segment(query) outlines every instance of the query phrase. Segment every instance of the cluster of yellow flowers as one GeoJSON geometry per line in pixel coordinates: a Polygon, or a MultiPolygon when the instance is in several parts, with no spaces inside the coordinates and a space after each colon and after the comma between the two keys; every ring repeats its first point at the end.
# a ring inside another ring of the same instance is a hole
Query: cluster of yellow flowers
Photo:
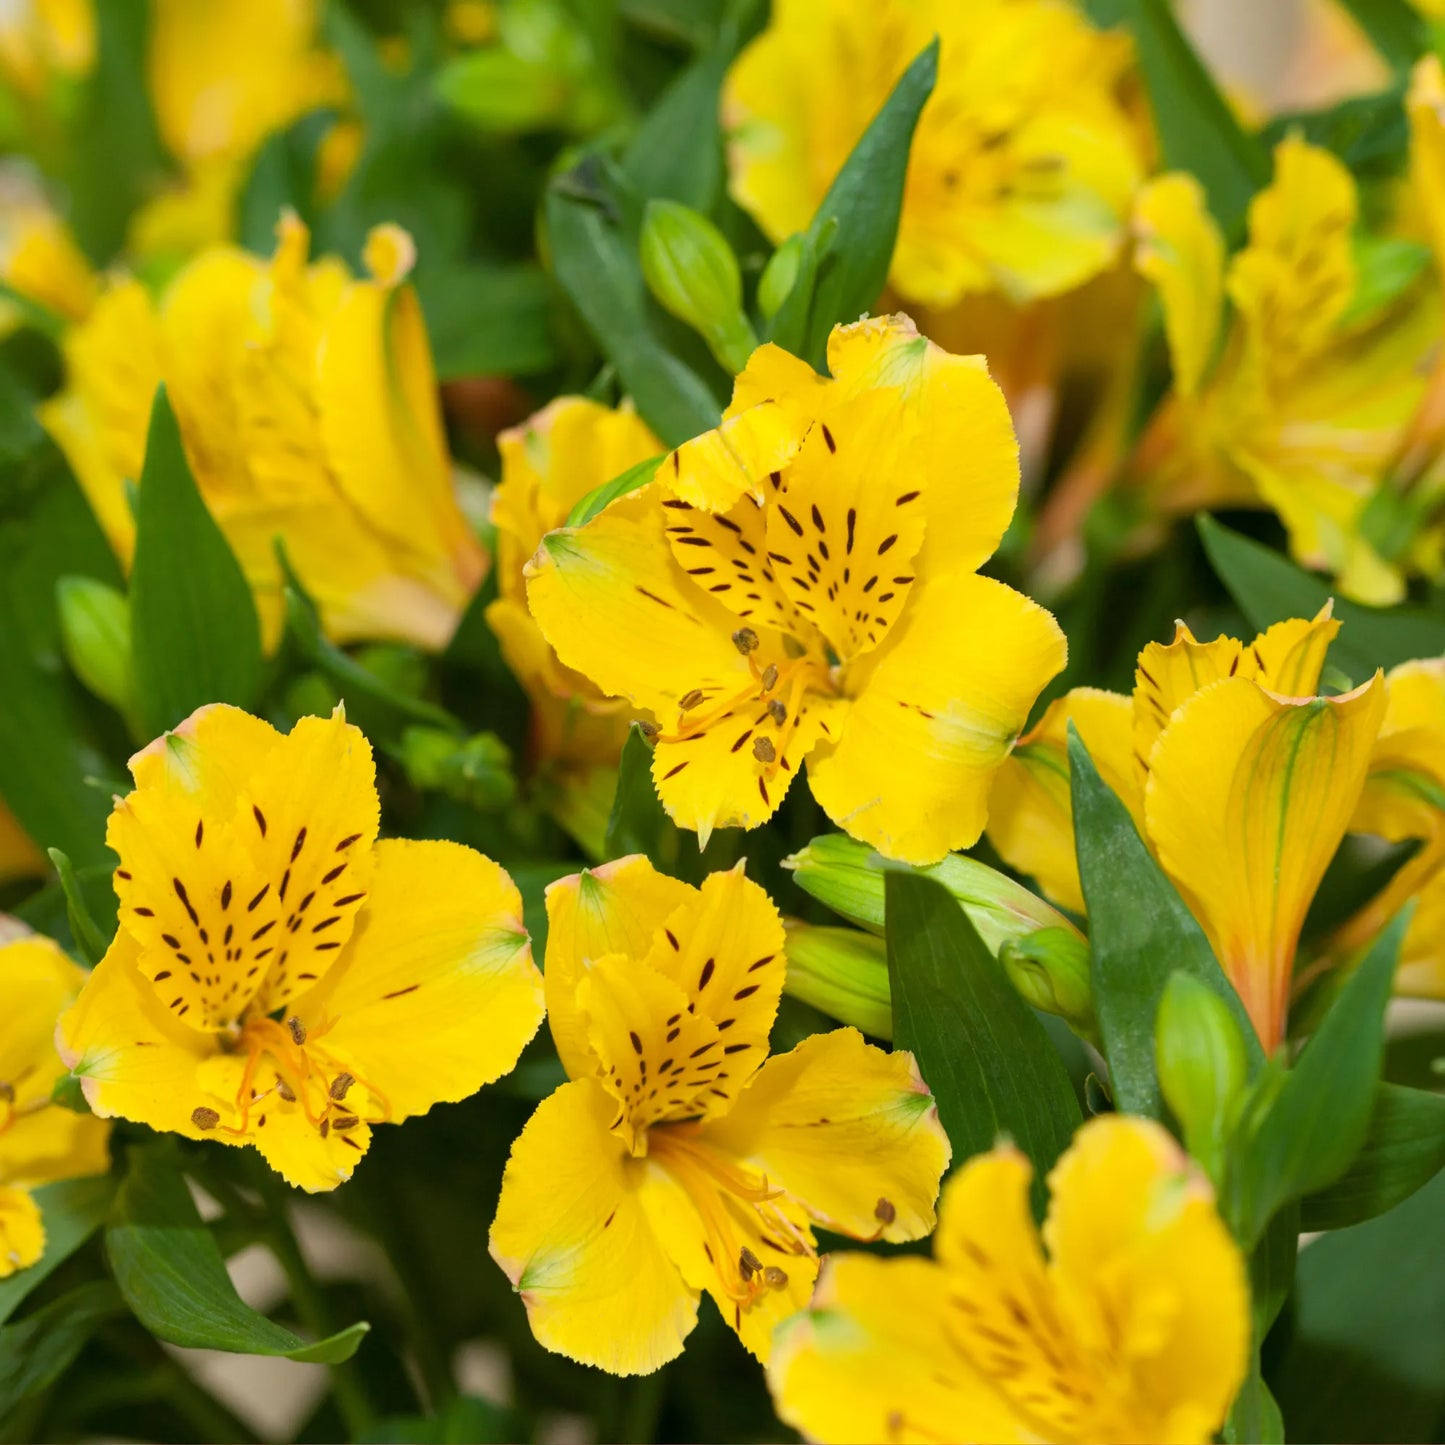
{"type": "MultiPolygon", "coordinates": [[[[184,175],[139,222],[135,253],[186,255],[161,284],[92,271],[53,214],[28,207],[9,224],[2,265],[10,290],[63,318],[64,388],[39,410],[124,566],[153,395],[165,384],[199,489],[253,588],[268,650],[284,630],[278,536],[336,643],[390,638],[441,651],[492,564],[497,592],[485,615],[532,706],[532,745],[563,824],[591,837],[630,726],[641,725],[661,806],[696,837],[766,824],[799,774],[835,827],[900,864],[930,865],[983,839],[1062,909],[1085,913],[1073,839],[1067,742],[1071,724],[1210,941],[1268,1054],[1285,1040],[1304,916],[1346,832],[1424,841],[1385,890],[1324,943],[1317,967],[1342,964],[1415,898],[1396,989],[1445,999],[1445,661],[1413,661],[1333,693],[1320,680],[1338,623],[1330,606],[1246,640],[1177,634],[1140,652],[1133,696],[1075,687],[1028,719],[1068,655],[1052,613],[981,570],[1001,546],[1021,493],[1019,429],[984,357],[944,349],[961,302],[988,293],[1012,310],[1136,270],[1161,305],[1173,379],[1123,473],[1155,517],[1228,503],[1277,511],[1294,553],[1358,600],[1396,601],[1412,576],[1445,576],[1445,383],[1437,275],[1408,297],[1361,305],[1355,182],[1338,159],[1295,135],[1282,142],[1233,258],[1190,175],[1156,177],[1123,48],[1062,0],[785,1],[732,67],[724,91],[732,194],[774,241],[801,229],[910,58],[938,33],[943,69],[915,137],[889,289],[901,310],[835,327],[824,374],[771,343],[752,352],[717,428],[668,451],[630,407],[564,396],[501,438],[490,560],[460,501],[405,231],[376,227],[357,276],[286,215],[269,261],[237,248],[226,216],[242,163],[270,130],[346,88],[304,3],[156,4],[151,61],[159,126],[184,175]],[[600,485],[653,458],[652,477],[577,526],[568,517],[600,485]],[[1384,493],[1414,520],[1400,543],[1376,526],[1384,493]]],[[[1050,1175],[1047,1219],[1034,1224],[1029,1162],[1008,1140],[958,1166],[914,1059],[842,1027],[770,1056],[789,945],[778,908],[740,866],[688,885],[629,855],[550,886],[544,970],[535,965],[518,889],[501,865],[460,843],[384,839],[371,745],[341,710],[281,732],[238,708],[213,704],[137,752],[109,825],[120,927],[92,974],[34,935],[0,943],[0,1278],[42,1257],[39,1185],[106,1169],[110,1119],[257,1151],[293,1186],[329,1191],[350,1177],[377,1128],[466,1097],[511,1071],[545,1017],[568,1080],[541,1103],[514,1145],[488,1241],[545,1347],[620,1375],[650,1372],[681,1352],[705,1292],[767,1372],[782,1418],[815,1439],[1208,1440],[1244,1379],[1251,1335],[1247,1271],[1204,1175],[1160,1124],[1116,1114],[1090,1120],[1050,1175]],[[819,1255],[818,1232],[897,1244],[936,1229],[934,1256],[819,1255]],[[68,1070],[91,1113],[50,1107],[68,1070]]],[[[90,63],[89,10],[35,3],[24,25],[0,16],[0,65],[21,90],[90,63]]],[[[1432,59],[1417,68],[1408,100],[1419,230],[1445,273],[1445,77],[1432,59]]]]}

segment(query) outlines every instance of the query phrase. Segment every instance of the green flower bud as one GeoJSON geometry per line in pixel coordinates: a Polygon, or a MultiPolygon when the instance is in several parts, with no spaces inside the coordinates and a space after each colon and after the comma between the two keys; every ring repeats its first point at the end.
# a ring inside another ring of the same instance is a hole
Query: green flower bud
{"type": "Polygon", "coordinates": [[[402,762],[411,781],[418,787],[437,790],[481,812],[497,811],[513,803],[517,789],[508,748],[492,733],[480,733],[462,741],[443,729],[415,726],[405,729],[402,740],[402,762]]]}
{"type": "Polygon", "coordinates": [[[1019,938],[1005,938],[997,954],[1015,988],[1032,1007],[1062,1018],[1081,1037],[1098,1047],[1099,1039],[1093,1005],[1090,975],[1090,955],[1088,943],[1072,928],[1049,927],[1019,938]]]}
{"type": "Polygon", "coordinates": [[[1217,1183],[1221,1177],[1226,1141],[1232,1130],[1248,1077],[1248,1061],[1239,1025],[1225,1000],[1203,983],[1182,971],[1173,973],[1162,995],[1156,1019],[1156,1062],[1163,1096],[1182,1127],[1187,1148],[1217,1183]]]}
{"type": "Polygon", "coordinates": [[[640,241],[640,264],[649,289],[665,309],[701,334],[720,363],[733,374],[740,372],[758,343],[742,309],[742,285],[738,262],[724,235],[705,217],[680,203],[653,199],[647,206],[640,241]]]}
{"type": "Polygon", "coordinates": [[[129,601],[119,590],[90,578],[67,576],[57,581],[57,599],[63,652],[69,665],[84,686],[95,695],[124,713],[129,708],[132,696],[131,633],[129,601]]]}
{"type": "Polygon", "coordinates": [[[799,233],[789,237],[776,249],[766,265],[759,280],[757,295],[758,306],[763,315],[770,319],[777,313],[792,290],[800,271],[805,243],[803,235],[799,233]]]}
{"type": "Polygon", "coordinates": [[[873,1037],[892,1040],[891,996],[885,940],[853,929],[814,925],[789,919],[786,938],[787,968],[785,990],[788,994],[873,1037]]]}

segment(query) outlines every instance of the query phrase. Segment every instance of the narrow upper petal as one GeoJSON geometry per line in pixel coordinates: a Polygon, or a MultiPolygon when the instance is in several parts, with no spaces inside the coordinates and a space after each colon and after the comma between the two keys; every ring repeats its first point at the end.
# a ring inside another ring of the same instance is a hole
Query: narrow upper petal
{"type": "Polygon", "coordinates": [[[1064,666],[1067,643],[1051,614],[997,581],[957,572],[920,585],[885,645],[859,660],[844,681],[851,702],[840,741],[816,747],[808,766],[813,793],[835,824],[890,856],[920,864],[936,862],[949,850],[972,845],[984,828],[989,789],[1042,687],[1064,666]]]}

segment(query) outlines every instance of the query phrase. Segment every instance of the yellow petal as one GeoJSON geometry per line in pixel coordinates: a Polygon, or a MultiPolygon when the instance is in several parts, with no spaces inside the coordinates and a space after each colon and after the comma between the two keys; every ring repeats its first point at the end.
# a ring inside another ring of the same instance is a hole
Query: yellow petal
{"type": "Polygon", "coordinates": [[[1061,906],[1082,914],[1085,906],[1079,879],[1073,829],[1067,741],[1069,722],[1073,722],[1103,780],[1119,795],[1142,831],[1143,801],[1140,772],[1132,751],[1132,704],[1130,698],[1096,689],[1078,688],[1051,703],[1036,726],[1021,739],[998,770],[989,796],[987,832],[990,842],[1012,869],[1034,878],[1043,892],[1061,906]]]}
{"type": "Polygon", "coordinates": [[[36,1263],[44,1252],[45,1232],[39,1209],[31,1195],[22,1188],[0,1186],[0,1281],[36,1263]]]}
{"type": "Polygon", "coordinates": [[[1135,269],[1153,284],[1159,295],[1171,358],[1174,391],[1182,397],[1195,397],[1216,348],[1223,303],[1225,243],[1209,211],[1203,188],[1191,174],[1178,173],[1161,176],[1142,189],[1134,205],[1135,269]]]}
{"type": "Polygon", "coordinates": [[[532,961],[518,890],[500,866],[468,847],[445,841],[386,840],[375,846],[376,870],[350,942],[323,981],[291,1004],[310,1035],[351,1070],[362,1089],[373,1087],[387,1102],[393,1122],[425,1112],[435,1103],[461,1100],[510,1071],[542,1021],[543,979],[532,961]]]}
{"type": "Polygon", "coordinates": [[[1222,967],[1242,996],[1266,1049],[1273,1049],[1282,1036],[1294,955],[1305,912],[1356,808],[1385,705],[1384,678],[1378,676],[1342,698],[1295,700],[1276,697],[1246,678],[1229,678],[1208,687],[1180,708],[1155,747],[1146,794],[1147,833],[1159,859],[1210,938],[1222,967]]]}
{"type": "Polygon", "coordinates": [[[99,282],[66,226],[46,205],[17,205],[0,225],[0,278],[16,292],[68,320],[79,321],[90,311],[97,294],[99,282]]]}
{"type": "Polygon", "coordinates": [[[848,1028],[811,1036],[786,1054],[770,1058],[747,1085],[732,1110],[703,1128],[702,1139],[763,1172],[772,1187],[786,1189],[825,1229],[858,1237],[904,1241],[931,1233],[939,1184],[951,1152],[932,1100],[908,1052],[889,1053],[865,1043],[858,1031],[848,1028]]]}
{"type": "Polygon", "coordinates": [[[545,1348],[617,1374],[647,1374],[678,1355],[696,1320],[698,1293],[688,1287],[656,1238],[641,1199],[650,1165],[630,1159],[623,1144],[607,1130],[616,1106],[598,1082],[585,1078],[563,1086],[540,1105],[512,1147],[490,1236],[490,1252],[522,1297],[534,1335],[545,1348]]]}
{"type": "Polygon", "coordinates": [[[818,746],[809,760],[809,782],[816,797],[835,824],[888,855],[918,864],[937,862],[949,850],[972,845],[983,830],[989,789],[1041,688],[1065,665],[1066,643],[1052,615],[999,582],[967,574],[953,574],[920,584],[884,645],[853,664],[843,684],[851,702],[839,742],[818,746]]]}
{"type": "Polygon", "coordinates": [[[1445,255],[1445,76],[1438,55],[1427,54],[1414,65],[1406,100],[1406,109],[1410,130],[1409,154],[1412,190],[1419,198],[1438,263],[1445,255]]]}
{"type": "Polygon", "coordinates": [[[1370,764],[1368,779],[1350,828],[1354,831],[1374,833],[1393,841],[1411,837],[1430,838],[1445,821],[1445,658],[1405,662],[1386,675],[1387,708],[1370,764]]]}
{"type": "Polygon", "coordinates": [[[789,465],[796,453],[807,423],[793,407],[770,398],[725,418],[718,427],[686,442],[669,455],[659,472],[662,483],[677,499],[701,510],[728,511],[744,498],[763,499],[766,478],[789,465]]]}
{"type": "Polygon", "coordinates": [[[41,876],[47,871],[48,862],[10,809],[0,800],[0,882],[41,876]]]}
{"type": "Polygon", "coordinates": [[[1253,674],[1262,687],[1287,697],[1309,697],[1316,694],[1328,647],[1340,630],[1340,622],[1333,617],[1333,602],[1329,600],[1312,620],[1290,619],[1274,624],[1254,640],[1250,652],[1257,669],[1253,674]]]}
{"type": "Polygon", "coordinates": [[[53,1086],[65,1071],[54,1044],[57,1019],[78,994],[88,975],[47,938],[32,935],[0,946],[0,992],[6,1003],[0,1022],[0,1081],[6,1085],[8,1098],[0,1099],[0,1180],[28,1184],[106,1172],[109,1166],[109,1126],[91,1116],[47,1106],[53,1086]]]}
{"type": "Polygon", "coordinates": [[[1117,1398],[1105,1416],[1115,1422],[1107,1438],[1149,1441],[1209,1441],[1220,1427],[1244,1376],[1250,1343],[1250,1301],[1244,1259],[1217,1213],[1209,1184],[1164,1128],[1148,1120],[1109,1115],[1087,1122],[1050,1175],[1051,1205],[1044,1229],[1061,1316],[1081,1354],[1115,1358],[1117,1398]]]}
{"type": "Polygon", "coordinates": [[[546,888],[548,927],[544,975],[548,1022],[558,1054],[571,1079],[592,1075],[596,1069],[586,1041],[586,1025],[577,1005],[577,992],[591,963],[611,953],[644,958],[671,913],[696,892],[688,885],[657,871],[646,857],[631,855],[556,881],[546,888]]]}
{"type": "Polygon", "coordinates": [[[810,1439],[837,1445],[888,1440],[923,1445],[943,1440],[1022,1442],[1037,1438],[950,1343],[956,1311],[949,1297],[945,1272],[931,1260],[916,1258],[881,1259],[862,1254],[834,1253],[827,1260],[810,1309],[779,1328],[767,1375],[779,1417],[810,1439]]]}
{"type": "Polygon", "coordinates": [[[1221,635],[1210,642],[1197,642],[1189,628],[1180,620],[1170,644],[1151,642],[1142,650],[1137,659],[1133,697],[1133,747],[1139,766],[1148,769],[1155,744],[1169,723],[1176,709],[1206,686],[1225,678],[1241,675],[1251,677],[1257,672],[1239,640],[1221,635]]]}
{"type": "Polygon", "coordinates": [[[901,315],[873,318],[833,328],[828,345],[829,366],[843,396],[857,396],[874,387],[888,388],[895,398],[894,430],[898,435],[896,464],[900,473],[928,480],[920,501],[926,520],[925,537],[916,561],[919,574],[929,578],[951,570],[974,571],[993,555],[1015,511],[1019,485],[1019,452],[1009,411],[1001,389],[990,377],[985,357],[954,355],[920,336],[912,320],[901,315]],[[968,466],[960,468],[958,458],[967,456],[968,466]]]}

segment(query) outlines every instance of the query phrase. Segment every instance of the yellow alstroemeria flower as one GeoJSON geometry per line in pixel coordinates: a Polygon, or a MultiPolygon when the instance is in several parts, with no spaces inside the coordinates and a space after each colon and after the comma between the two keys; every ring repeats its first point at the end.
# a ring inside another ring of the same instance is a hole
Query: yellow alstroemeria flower
{"type": "Polygon", "coordinates": [[[766,1359],[775,1324],[807,1303],[817,1274],[813,1224],[858,1238],[902,1241],[927,1235],[950,1148],[911,1055],[872,1048],[853,1028],[811,1037],[785,1055],[768,1058],[768,1039],[785,975],[783,924],[766,893],[737,870],[710,875],[698,889],[658,873],[637,855],[561,881],[548,889],[547,1004],[553,1038],[570,1079],[539,1106],[512,1149],[490,1238],[491,1252],[522,1296],[536,1338],[550,1350],[619,1374],[649,1373],[681,1352],[705,1289],[749,1351],[766,1359]]]}
{"type": "Polygon", "coordinates": [[[93,69],[96,53],[96,25],[93,0],[11,0],[0,9],[0,77],[8,87],[28,98],[38,98],[53,78],[81,79],[93,69]]]}
{"type": "Polygon", "coordinates": [[[837,825],[890,856],[925,864],[978,839],[989,785],[1044,684],[1065,665],[1066,643],[1052,616],[1020,593],[975,573],[997,546],[1015,507],[1018,485],[1017,449],[1005,404],[981,357],[949,356],[918,335],[907,318],[892,316],[835,328],[827,350],[832,380],[772,345],[759,347],[740,376],[722,426],[670,454],[651,485],[615,503],[583,528],[551,531],[527,568],[529,608],[562,662],[657,720],[653,779],[673,821],[706,839],[715,826],[756,827],[772,815],[805,758],[814,796],[837,825]]]}
{"type": "Polygon", "coordinates": [[[1348,313],[1359,284],[1352,237],[1358,210],[1355,182],[1333,155],[1292,135],[1275,149],[1275,179],[1250,203],[1248,244],[1226,265],[1224,245],[1198,182],[1184,173],[1161,177],[1142,190],[1135,210],[1136,267],[1159,290],[1175,385],[1140,445],[1132,470],[1159,510],[1185,513],[1216,505],[1270,507],[1280,516],[1296,560],[1337,574],[1342,592],[1375,604],[1398,600],[1405,586],[1401,570],[1361,535],[1361,518],[1425,389],[1424,365],[1440,331],[1434,312],[1409,300],[1355,322],[1348,313]],[[1225,295],[1235,313],[1227,332],[1220,323],[1225,295]]]}
{"type": "Polygon", "coordinates": [[[1106,1114],[1085,1124],[1049,1175],[1050,1207],[1040,1236],[1029,1207],[1030,1163],[1008,1143],[968,1161],[945,1186],[933,1259],[830,1254],[811,1309],[780,1329],[768,1375],[780,1417],[812,1439],[825,1442],[1166,1442],[1208,1442],[1221,1425],[1245,1374],[1250,1338],[1249,1294],[1244,1260],[1217,1213],[1210,1183],[1161,1126],[1148,1120],[1106,1114]]]}
{"type": "Polygon", "coordinates": [[[1142,836],[1209,938],[1221,966],[1239,993],[1267,1050],[1284,1037],[1295,954],[1306,911],[1357,807],[1386,704],[1383,676],[1337,697],[1314,696],[1328,644],[1339,628],[1328,604],[1315,619],[1277,623],[1249,644],[1223,636],[1201,644],[1181,622],[1170,645],[1152,643],[1140,653],[1132,699],[1092,689],[1077,689],[1054,702],[1001,768],[989,803],[989,840],[1012,868],[1034,877],[1050,899],[1081,912],[1084,906],[1075,860],[1066,731],[1071,719],[1105,780],[1126,804],[1142,836]]]}
{"type": "Polygon", "coordinates": [[[1419,838],[1420,850],[1401,867],[1384,889],[1341,929],[1328,950],[1330,959],[1342,961],[1370,942],[1407,901],[1415,899],[1415,909],[1402,946],[1395,987],[1398,993],[1445,999],[1445,658],[1402,663],[1386,675],[1387,705],[1360,802],[1350,825],[1351,832],[1374,834],[1395,842],[1419,838]]]}
{"type": "Polygon", "coordinates": [[[902,297],[915,304],[947,308],[969,293],[998,290],[1019,301],[1061,292],[1106,269],[1118,251],[1142,168],[1134,132],[1114,92],[1128,52],[1115,37],[1094,32],[1075,6],[1060,0],[776,0],[769,25],[739,56],[725,82],[724,107],[732,194],[775,243],[806,227],[840,168],[904,71],[935,35],[942,41],[937,84],[914,134],[890,281],[902,297]]]}
{"type": "MultiPolygon", "coordinates": [[[[26,195],[15,200],[0,197],[0,278],[10,289],[64,320],[76,323],[84,318],[95,301],[100,286],[94,273],[65,224],[41,197],[26,195]]],[[[8,330],[14,304],[6,300],[0,311],[8,330]]]]}
{"type": "Polygon", "coordinates": [[[458,843],[378,840],[379,809],[370,747],[343,715],[301,719],[288,736],[236,708],[208,706],[131,758],[136,790],[115,804],[106,839],[121,861],[115,875],[121,922],[116,938],[57,1032],[60,1051],[97,1115],[123,1117],[187,1137],[255,1147],[286,1180],[310,1191],[329,1189],[348,1178],[370,1143],[371,1129],[468,1096],[510,1070],[543,1017],[542,985],[524,928],[520,895],[499,865],[458,843]]]}
{"type": "Polygon", "coordinates": [[[492,519],[496,529],[498,598],[487,608],[487,622],[498,639],[505,660],[532,702],[532,744],[537,762],[549,771],[556,816],[585,846],[604,830],[614,791],[616,764],[632,715],[625,701],[606,698],[588,678],[561,663],[527,609],[525,565],[548,532],[563,526],[574,505],[594,489],[664,449],[661,443],[630,408],[611,409],[581,397],[565,395],[498,439],[502,476],[493,496],[492,519]]]}
{"type": "Polygon", "coordinates": [[[270,263],[226,246],[204,251],[173,280],[157,304],[135,279],[116,280],[62,344],[69,378],[65,391],[42,407],[41,418],[63,448],[104,530],[124,563],[133,552],[134,530],[124,484],[139,479],[155,387],[164,379],[199,488],[253,585],[268,645],[278,638],[285,612],[273,542],[279,535],[334,640],[397,639],[436,649],[445,645],[485,570],[486,558],[457,503],[425,326],[417,299],[405,280],[415,256],[409,236],[394,225],[373,229],[364,251],[371,278],[355,280],[335,257],[307,263],[308,232],[293,215],[281,221],[277,253],[270,263]]]}
{"type": "Polygon", "coordinates": [[[109,1123],[51,1104],[51,1092],[65,1070],[54,1048],[56,1019],[80,990],[88,975],[50,939],[32,934],[0,943],[0,1090],[0,1280],[38,1261],[44,1249],[45,1233],[40,1210],[30,1191],[33,1186],[68,1178],[105,1173],[109,1166],[109,1123]]]}

